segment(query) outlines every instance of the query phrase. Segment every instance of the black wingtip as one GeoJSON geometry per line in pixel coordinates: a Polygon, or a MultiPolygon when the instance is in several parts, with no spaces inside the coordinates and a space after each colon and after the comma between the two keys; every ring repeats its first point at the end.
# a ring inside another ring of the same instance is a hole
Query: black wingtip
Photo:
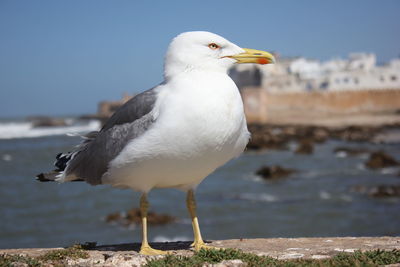
{"type": "Polygon", "coordinates": [[[48,182],[53,181],[55,180],[51,180],[45,177],[44,173],[39,173],[41,174],[36,175],[36,180],[42,182],[48,182]]]}
{"type": "MultiPolygon", "coordinates": [[[[57,170],[52,171],[54,172],[46,173],[41,173],[37,175],[36,176],[36,180],[42,182],[54,182],[57,180],[57,176],[59,173],[59,171],[57,170]]],[[[70,180],[70,182],[81,182],[86,180],[79,178],[77,178],[73,180],[70,180]]]]}

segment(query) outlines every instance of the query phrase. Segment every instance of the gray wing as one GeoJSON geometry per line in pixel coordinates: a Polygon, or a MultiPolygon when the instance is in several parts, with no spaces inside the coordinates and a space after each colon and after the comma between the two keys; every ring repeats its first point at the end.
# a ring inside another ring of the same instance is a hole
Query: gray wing
{"type": "Polygon", "coordinates": [[[158,91],[156,87],[137,95],[120,107],[106,123],[100,131],[96,133],[92,133],[78,148],[71,156],[66,165],[65,171],[67,176],[72,175],[82,179],[91,184],[101,184],[101,177],[107,170],[109,162],[113,160],[121,151],[129,141],[143,134],[154,122],[153,115],[150,113],[154,107],[157,97],[158,91]]]}
{"type": "Polygon", "coordinates": [[[157,97],[157,87],[154,87],[137,95],[131,99],[118,109],[107,121],[101,130],[102,131],[107,130],[116,125],[133,122],[138,119],[149,113],[153,109],[155,101],[157,97]]]}

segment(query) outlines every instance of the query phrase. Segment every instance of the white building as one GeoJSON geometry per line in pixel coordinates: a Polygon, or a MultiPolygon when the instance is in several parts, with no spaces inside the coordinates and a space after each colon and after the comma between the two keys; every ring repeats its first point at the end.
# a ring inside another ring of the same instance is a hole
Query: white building
{"type": "Polygon", "coordinates": [[[400,89],[400,59],[395,59],[386,65],[380,66],[376,66],[376,58],[374,54],[360,53],[352,53],[347,60],[339,59],[335,59],[324,62],[302,58],[278,58],[276,64],[270,65],[238,65],[233,68],[230,73],[232,77],[238,84],[239,88],[247,86],[258,86],[272,92],[289,92],[316,91],[369,90],[394,89],[400,89]]]}

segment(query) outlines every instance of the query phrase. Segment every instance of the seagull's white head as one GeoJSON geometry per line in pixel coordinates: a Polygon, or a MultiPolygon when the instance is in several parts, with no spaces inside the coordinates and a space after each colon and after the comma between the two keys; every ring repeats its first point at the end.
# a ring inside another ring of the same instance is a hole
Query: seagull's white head
{"type": "Polygon", "coordinates": [[[274,57],[267,52],[251,49],[241,48],[233,43],[218,35],[208,32],[198,31],[186,32],[181,34],[174,38],[170,44],[165,57],[164,73],[165,79],[169,78],[184,72],[189,72],[195,70],[218,72],[225,72],[236,63],[251,63],[266,64],[275,62],[274,57]]]}

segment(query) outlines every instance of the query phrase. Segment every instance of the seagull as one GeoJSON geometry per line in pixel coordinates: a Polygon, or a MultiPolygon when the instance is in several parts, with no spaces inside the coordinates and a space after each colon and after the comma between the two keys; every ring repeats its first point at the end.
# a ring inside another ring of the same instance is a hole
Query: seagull
{"type": "Polygon", "coordinates": [[[147,240],[147,216],[149,205],[147,194],[152,188],[174,188],[182,190],[187,193],[186,204],[191,218],[194,236],[192,246],[196,250],[212,248],[203,241],[196,213],[195,188],[213,171],[244,151],[250,137],[246,122],[242,101],[238,88],[226,72],[235,64],[247,63],[268,64],[275,62],[274,56],[267,52],[253,49],[242,48],[216,34],[202,31],[180,33],[171,42],[166,53],[164,67],[164,82],[137,95],[123,105],[115,112],[98,132],[90,132],[73,152],[57,154],[55,165],[57,169],[51,172],[37,175],[38,181],[85,181],[91,185],[108,184],[114,187],[132,189],[141,193],[140,206],[142,225],[142,240],[140,253],[146,255],[166,254],[166,252],[152,248],[147,240]]]}

